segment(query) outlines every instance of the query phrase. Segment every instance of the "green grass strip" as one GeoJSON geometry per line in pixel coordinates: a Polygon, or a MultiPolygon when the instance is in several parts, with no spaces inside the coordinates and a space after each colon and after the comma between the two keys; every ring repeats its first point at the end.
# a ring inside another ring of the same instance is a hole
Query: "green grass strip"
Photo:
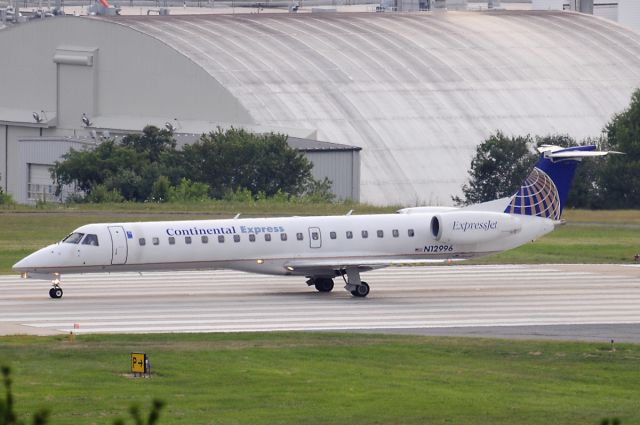
{"type": "Polygon", "coordinates": [[[13,367],[14,388],[18,410],[23,418],[40,407],[51,408],[53,424],[110,424],[115,417],[125,417],[131,402],[149,406],[153,398],[168,402],[159,424],[546,424],[599,424],[603,417],[619,417],[623,424],[640,424],[638,394],[640,345],[618,344],[613,352],[608,344],[494,340],[484,339],[324,333],[263,333],[259,334],[216,334],[79,336],[73,341],[68,337],[0,337],[0,363],[13,367]],[[139,350],[148,353],[152,366],[152,379],[130,378],[129,373],[129,352],[139,350]]]}

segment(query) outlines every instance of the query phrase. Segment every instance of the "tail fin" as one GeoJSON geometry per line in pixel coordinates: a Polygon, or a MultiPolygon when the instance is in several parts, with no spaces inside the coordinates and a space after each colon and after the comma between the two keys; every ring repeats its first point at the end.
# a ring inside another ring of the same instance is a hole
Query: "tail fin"
{"type": "Polygon", "coordinates": [[[538,148],[541,155],[539,160],[518,191],[510,199],[504,213],[543,217],[555,220],[559,220],[578,164],[583,158],[601,156],[616,152],[597,151],[594,145],[563,148],[556,146],[544,145],[538,148]]]}

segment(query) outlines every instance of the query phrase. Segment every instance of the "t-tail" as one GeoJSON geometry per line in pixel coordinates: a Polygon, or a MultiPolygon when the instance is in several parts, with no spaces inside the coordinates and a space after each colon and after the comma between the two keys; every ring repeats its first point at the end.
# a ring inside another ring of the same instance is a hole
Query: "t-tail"
{"type": "Polygon", "coordinates": [[[504,212],[510,214],[536,216],[556,220],[560,219],[578,163],[584,158],[601,156],[619,152],[597,151],[595,145],[580,146],[565,148],[548,145],[543,145],[537,149],[541,154],[540,158],[517,192],[510,198],[504,212]]]}

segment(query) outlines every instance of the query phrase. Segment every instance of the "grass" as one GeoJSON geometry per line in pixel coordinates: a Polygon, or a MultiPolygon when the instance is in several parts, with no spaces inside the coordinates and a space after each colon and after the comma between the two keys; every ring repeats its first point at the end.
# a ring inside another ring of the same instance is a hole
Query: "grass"
{"type": "Polygon", "coordinates": [[[599,223],[587,224],[579,221],[561,227],[537,241],[520,247],[514,250],[504,252],[494,256],[486,257],[471,261],[475,264],[510,264],[563,263],[634,263],[634,255],[640,253],[640,225],[629,225],[610,223],[599,223]]]}
{"type": "Polygon", "coordinates": [[[14,389],[21,418],[41,407],[52,408],[52,424],[92,424],[111,423],[116,416],[125,416],[128,407],[133,401],[148,406],[154,397],[168,402],[160,424],[422,424],[429,423],[478,424],[598,424],[602,417],[620,417],[624,424],[640,423],[636,385],[640,378],[640,345],[619,345],[614,352],[605,344],[489,340],[481,339],[348,334],[294,333],[146,335],[79,336],[73,343],[68,337],[0,337],[0,364],[9,363],[13,367],[14,389]],[[128,376],[129,352],[143,350],[151,357],[152,379],[133,379],[128,376]]]}
{"type": "MultiPolygon", "coordinates": [[[[37,249],[59,240],[74,229],[86,223],[104,222],[160,220],[209,219],[233,217],[238,211],[250,216],[311,215],[345,214],[350,208],[359,213],[378,213],[394,211],[396,208],[378,208],[365,205],[343,204],[301,204],[277,202],[227,203],[218,200],[205,203],[185,204],[135,204],[81,205],[70,209],[50,204],[43,209],[22,206],[0,210],[0,273],[10,273],[12,264],[37,249]]],[[[640,253],[640,211],[592,211],[568,210],[565,215],[568,224],[532,244],[497,255],[474,260],[474,264],[550,263],[632,263],[634,255],[640,253]]]]}

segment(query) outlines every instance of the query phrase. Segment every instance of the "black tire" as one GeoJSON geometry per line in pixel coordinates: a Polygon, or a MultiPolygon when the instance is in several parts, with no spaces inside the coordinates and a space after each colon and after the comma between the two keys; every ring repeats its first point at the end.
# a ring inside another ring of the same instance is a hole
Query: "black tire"
{"type": "Polygon", "coordinates": [[[316,280],[315,287],[319,292],[330,292],[332,291],[334,287],[334,283],[332,279],[326,278],[321,278],[316,280]]]}
{"type": "Polygon", "coordinates": [[[56,288],[51,288],[49,291],[49,296],[52,298],[56,298],[55,291],[54,293],[55,289],[56,288]]]}
{"type": "Polygon", "coordinates": [[[61,288],[54,288],[54,293],[55,297],[54,298],[58,299],[62,297],[63,296],[63,292],[61,288]]]}
{"type": "Polygon", "coordinates": [[[369,294],[370,290],[369,285],[365,282],[361,282],[361,284],[357,286],[355,290],[351,292],[353,296],[363,298],[367,296],[369,294]]]}

